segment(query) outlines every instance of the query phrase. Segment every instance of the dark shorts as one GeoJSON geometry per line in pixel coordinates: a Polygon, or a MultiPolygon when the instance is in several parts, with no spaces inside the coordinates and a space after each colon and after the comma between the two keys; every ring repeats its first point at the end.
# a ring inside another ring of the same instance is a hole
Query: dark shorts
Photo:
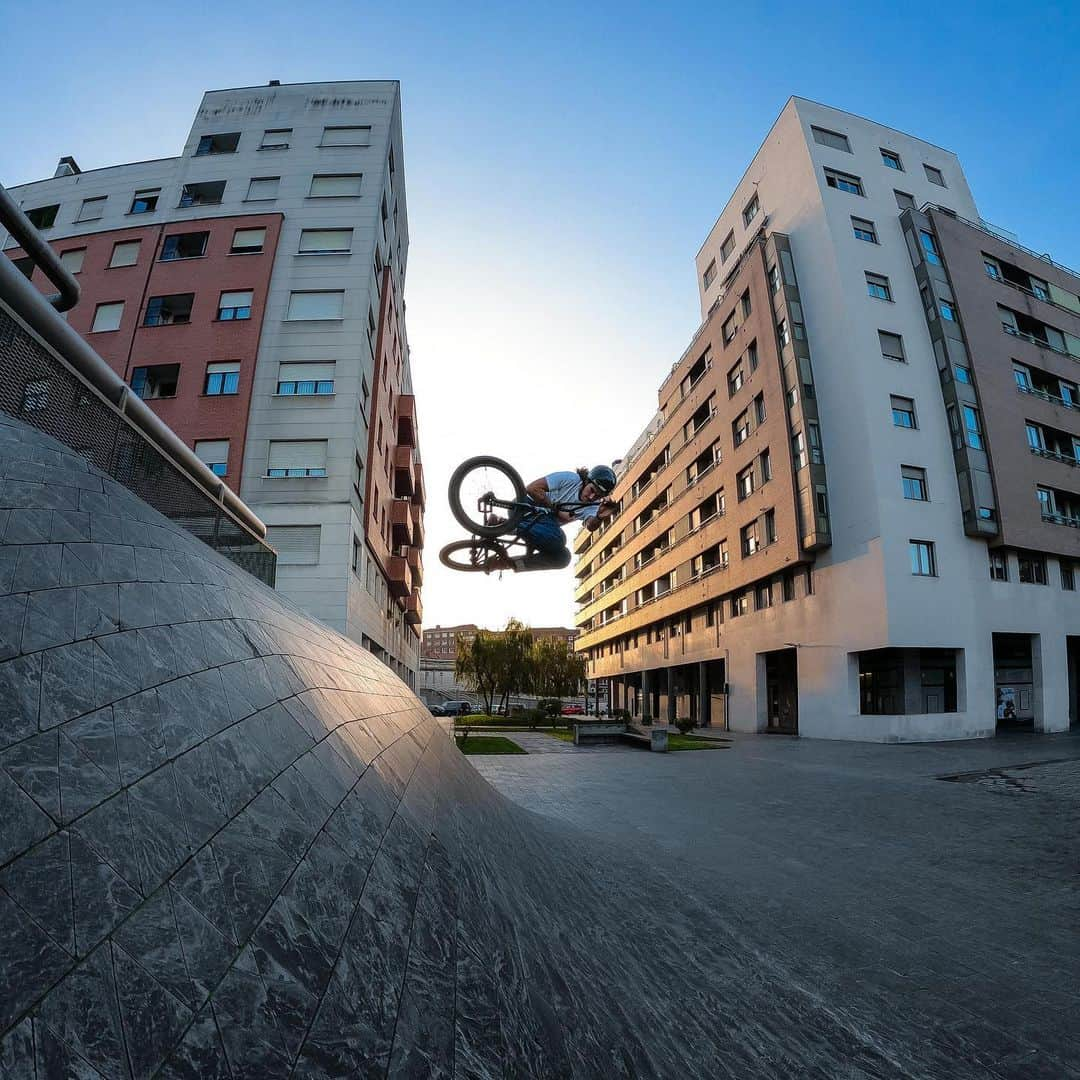
{"type": "Polygon", "coordinates": [[[562,527],[553,514],[544,513],[533,521],[517,528],[516,534],[527,541],[536,551],[523,559],[524,567],[531,569],[563,568],[569,565],[571,556],[562,527]]]}

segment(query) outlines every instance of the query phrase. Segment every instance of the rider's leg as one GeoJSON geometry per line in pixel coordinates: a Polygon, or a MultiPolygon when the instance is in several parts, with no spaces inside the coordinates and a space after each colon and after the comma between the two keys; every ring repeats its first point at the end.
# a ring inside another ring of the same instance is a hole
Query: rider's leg
{"type": "Polygon", "coordinates": [[[511,560],[515,570],[561,569],[570,564],[571,556],[563,530],[553,517],[545,516],[518,530],[518,535],[525,539],[532,549],[528,554],[511,560]]]}

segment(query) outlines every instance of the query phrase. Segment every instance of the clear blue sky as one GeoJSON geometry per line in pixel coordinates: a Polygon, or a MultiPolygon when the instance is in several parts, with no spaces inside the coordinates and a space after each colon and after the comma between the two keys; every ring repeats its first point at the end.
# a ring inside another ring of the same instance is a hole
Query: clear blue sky
{"type": "Polygon", "coordinates": [[[531,475],[620,456],[652,414],[659,380],[682,351],[699,319],[692,257],[785,100],[793,93],[870,117],[957,152],[983,216],[1068,265],[1080,266],[1075,120],[1080,95],[1079,4],[808,5],[804,3],[517,5],[236,2],[192,8],[103,3],[7,6],[8,44],[0,78],[6,108],[0,145],[0,181],[10,185],[50,175],[60,154],[71,154],[86,168],[177,153],[203,89],[339,78],[396,78],[402,81],[406,173],[412,243],[406,296],[430,500],[424,622],[499,622],[512,613],[538,624],[571,620],[570,573],[476,582],[437,567],[437,548],[457,533],[444,509],[444,481],[459,458],[476,451],[502,453],[531,475]]]}

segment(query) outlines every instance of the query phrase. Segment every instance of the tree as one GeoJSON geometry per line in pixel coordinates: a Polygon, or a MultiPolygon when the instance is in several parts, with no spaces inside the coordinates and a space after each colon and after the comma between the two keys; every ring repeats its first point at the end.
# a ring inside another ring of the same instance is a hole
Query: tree
{"type": "Polygon", "coordinates": [[[532,678],[531,652],[534,644],[531,630],[519,620],[511,618],[504,629],[498,636],[498,647],[496,651],[496,690],[502,706],[507,708],[510,695],[522,693],[530,689],[532,678]]]}
{"type": "Polygon", "coordinates": [[[497,667],[497,647],[496,636],[485,630],[479,630],[470,641],[460,634],[456,639],[455,680],[473,689],[483,697],[487,714],[491,714],[496,683],[497,667]]]}
{"type": "Polygon", "coordinates": [[[532,689],[538,696],[558,699],[578,692],[585,678],[586,668],[584,659],[571,651],[565,641],[553,638],[543,638],[534,640],[532,650],[532,689]]]}

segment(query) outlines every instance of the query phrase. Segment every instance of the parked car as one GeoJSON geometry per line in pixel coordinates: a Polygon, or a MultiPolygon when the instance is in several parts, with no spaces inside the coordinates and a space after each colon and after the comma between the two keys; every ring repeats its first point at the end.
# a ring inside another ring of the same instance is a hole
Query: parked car
{"type": "Polygon", "coordinates": [[[443,706],[439,704],[433,704],[428,706],[430,712],[433,716],[440,717],[447,715],[443,706]]]}
{"type": "Polygon", "coordinates": [[[465,700],[451,700],[443,702],[444,715],[451,716],[460,716],[469,715],[478,712],[477,706],[470,702],[465,700]]]}
{"type": "Polygon", "coordinates": [[[584,705],[570,703],[563,706],[561,710],[561,715],[566,716],[584,715],[585,711],[584,705]]]}

